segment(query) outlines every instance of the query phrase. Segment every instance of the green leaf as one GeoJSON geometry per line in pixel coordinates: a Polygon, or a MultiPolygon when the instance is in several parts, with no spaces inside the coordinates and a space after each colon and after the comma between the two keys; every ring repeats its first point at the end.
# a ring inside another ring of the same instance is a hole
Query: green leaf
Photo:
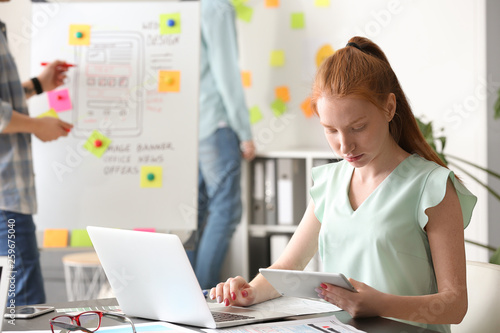
{"type": "Polygon", "coordinates": [[[494,119],[499,119],[500,117],[500,88],[497,93],[498,95],[497,99],[494,106],[494,119]]]}
{"type": "Polygon", "coordinates": [[[490,258],[489,262],[493,264],[495,264],[500,265],[500,248],[498,248],[490,258]]]}

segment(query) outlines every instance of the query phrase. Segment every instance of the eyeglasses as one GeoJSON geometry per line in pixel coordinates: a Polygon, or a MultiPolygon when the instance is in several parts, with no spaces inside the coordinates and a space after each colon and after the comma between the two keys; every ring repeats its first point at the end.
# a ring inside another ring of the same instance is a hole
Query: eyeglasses
{"type": "Polygon", "coordinates": [[[52,318],[49,322],[53,333],[64,333],[74,331],[80,331],[88,333],[92,333],[100,329],[102,317],[107,317],[123,323],[129,323],[132,327],[132,333],[136,333],[135,327],[132,321],[127,317],[123,315],[99,311],[86,311],[75,316],[63,315],[52,318]]]}

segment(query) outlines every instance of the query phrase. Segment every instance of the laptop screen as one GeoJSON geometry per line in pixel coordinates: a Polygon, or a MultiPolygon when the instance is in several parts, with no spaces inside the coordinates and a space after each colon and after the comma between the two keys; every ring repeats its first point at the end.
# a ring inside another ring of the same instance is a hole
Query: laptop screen
{"type": "Polygon", "coordinates": [[[2,325],[4,322],[4,313],[6,309],[7,302],[7,298],[9,286],[9,276],[10,270],[7,257],[0,257],[0,332],[2,332],[2,325]]]}

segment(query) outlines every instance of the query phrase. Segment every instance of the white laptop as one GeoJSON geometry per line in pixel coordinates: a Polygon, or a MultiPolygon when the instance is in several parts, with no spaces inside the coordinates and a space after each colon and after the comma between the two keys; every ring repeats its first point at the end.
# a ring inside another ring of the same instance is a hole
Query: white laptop
{"type": "Polygon", "coordinates": [[[288,317],[296,314],[278,312],[262,311],[239,307],[225,307],[221,305],[207,302],[195,275],[183,246],[178,236],[170,234],[155,233],[107,228],[89,226],[87,229],[102,266],[121,309],[126,315],[187,325],[209,328],[216,328],[240,325],[288,317]],[[230,318],[215,319],[222,315],[230,318]]]}
{"type": "Polygon", "coordinates": [[[9,263],[7,257],[3,256],[4,257],[0,257],[0,332],[2,332],[2,325],[4,322],[4,313],[6,309],[9,283],[9,278],[10,268],[9,263]]]}

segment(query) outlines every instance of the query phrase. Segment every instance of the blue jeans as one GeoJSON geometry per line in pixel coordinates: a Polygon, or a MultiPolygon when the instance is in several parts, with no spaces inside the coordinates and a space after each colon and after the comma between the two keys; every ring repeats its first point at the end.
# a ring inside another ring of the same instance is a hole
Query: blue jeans
{"type": "Polygon", "coordinates": [[[219,128],[214,134],[199,142],[198,226],[196,248],[192,251],[187,251],[188,255],[201,287],[205,290],[216,285],[220,280],[220,273],[231,238],[242,216],[241,190],[240,182],[241,174],[241,155],[238,137],[230,127],[219,128]]]}
{"type": "Polygon", "coordinates": [[[9,291],[8,304],[10,304],[12,298],[15,302],[15,306],[34,304],[45,303],[45,295],[43,281],[39,259],[39,253],[36,239],[35,226],[31,215],[27,215],[8,211],[0,210],[0,256],[9,256],[14,261],[13,274],[10,275],[15,276],[15,294],[9,291]]]}

